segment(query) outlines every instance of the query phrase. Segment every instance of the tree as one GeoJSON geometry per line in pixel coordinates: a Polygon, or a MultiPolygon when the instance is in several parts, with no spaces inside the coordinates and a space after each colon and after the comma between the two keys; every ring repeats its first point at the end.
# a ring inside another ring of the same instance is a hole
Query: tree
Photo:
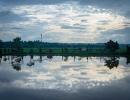
{"type": "Polygon", "coordinates": [[[29,48],[34,48],[34,42],[32,41],[28,41],[28,44],[29,48]]]}
{"type": "Polygon", "coordinates": [[[110,40],[106,43],[105,44],[105,48],[109,50],[111,52],[115,52],[118,48],[119,50],[119,45],[117,41],[115,42],[111,40],[110,40]]]}
{"type": "Polygon", "coordinates": [[[126,50],[127,48],[127,54],[130,54],[130,48],[127,44],[126,50]]]}
{"type": "Polygon", "coordinates": [[[130,62],[130,57],[129,56],[125,57],[127,58],[126,64],[128,65],[130,62]]]}
{"type": "Polygon", "coordinates": [[[0,48],[2,48],[2,40],[0,40],[0,48]]]}
{"type": "Polygon", "coordinates": [[[0,40],[0,56],[2,53],[2,48],[1,50],[2,46],[2,40],[0,40]]]}
{"type": "Polygon", "coordinates": [[[22,51],[21,38],[19,37],[17,37],[13,39],[12,46],[14,52],[15,50],[15,53],[21,53],[22,51]]]}

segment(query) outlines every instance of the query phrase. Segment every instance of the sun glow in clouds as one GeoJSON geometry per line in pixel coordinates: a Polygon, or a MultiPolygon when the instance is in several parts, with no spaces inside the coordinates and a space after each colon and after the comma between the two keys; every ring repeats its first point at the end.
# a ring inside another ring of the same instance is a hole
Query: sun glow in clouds
{"type": "MultiPolygon", "coordinates": [[[[130,26],[128,22],[130,22],[130,20],[126,18],[123,16],[119,15],[112,11],[108,9],[103,9],[99,8],[89,5],[83,6],[79,5],[75,2],[71,3],[62,4],[50,5],[33,5],[29,6],[29,5],[20,6],[16,6],[16,7],[12,9],[13,12],[20,15],[25,15],[23,16],[27,18],[30,20],[23,22],[22,22],[19,24],[25,26],[29,27],[30,26],[35,28],[39,23],[42,28],[39,30],[42,30],[45,38],[51,41],[51,38],[53,41],[60,42],[94,42],[99,38],[103,31],[104,32],[109,31],[122,29],[126,28],[130,26]]],[[[42,33],[37,33],[33,35],[35,36],[42,33]]]]}

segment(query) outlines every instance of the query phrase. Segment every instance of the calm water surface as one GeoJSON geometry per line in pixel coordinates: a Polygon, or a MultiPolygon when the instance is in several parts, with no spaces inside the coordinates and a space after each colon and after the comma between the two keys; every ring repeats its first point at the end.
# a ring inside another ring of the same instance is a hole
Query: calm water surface
{"type": "Polygon", "coordinates": [[[89,100],[102,100],[100,99],[109,100],[117,100],[115,99],[122,100],[130,100],[130,65],[128,59],[123,57],[118,58],[116,57],[80,57],[74,56],[76,57],[48,56],[34,56],[32,57],[28,56],[24,56],[21,62],[16,66],[12,65],[12,56],[5,56],[7,57],[2,57],[0,65],[0,100],[10,100],[8,99],[15,100],[28,100],[26,99],[35,100],[89,100]],[[30,63],[31,62],[34,64],[30,65],[30,63]]]}

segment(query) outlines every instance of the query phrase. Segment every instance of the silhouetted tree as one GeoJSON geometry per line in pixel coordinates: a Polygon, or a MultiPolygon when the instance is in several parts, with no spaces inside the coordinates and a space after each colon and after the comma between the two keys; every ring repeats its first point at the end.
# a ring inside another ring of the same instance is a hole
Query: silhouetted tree
{"type": "Polygon", "coordinates": [[[82,48],[78,48],[79,52],[83,51],[82,50],[82,48]]]}
{"type": "Polygon", "coordinates": [[[127,44],[127,48],[126,46],[127,50],[127,54],[130,54],[130,48],[127,44]]]}
{"type": "Polygon", "coordinates": [[[119,50],[119,45],[117,41],[115,42],[111,40],[110,40],[106,43],[105,44],[105,48],[109,50],[111,52],[115,52],[118,48],[119,50]]]}
{"type": "Polygon", "coordinates": [[[2,40],[0,40],[0,55],[2,55],[2,40]]]}
{"type": "Polygon", "coordinates": [[[42,48],[39,48],[39,53],[42,53],[42,48]]]}
{"type": "Polygon", "coordinates": [[[17,37],[13,39],[13,42],[18,45],[20,44],[21,40],[21,38],[19,37],[17,37]]]}
{"type": "Polygon", "coordinates": [[[126,64],[129,64],[130,62],[130,46],[127,45],[126,47],[126,51],[127,55],[126,57],[127,59],[126,64]]]}
{"type": "Polygon", "coordinates": [[[2,45],[2,40],[0,40],[0,49],[2,45]]]}
{"type": "Polygon", "coordinates": [[[48,49],[48,53],[52,53],[54,51],[52,49],[48,49]]]}
{"type": "Polygon", "coordinates": [[[21,38],[19,37],[17,37],[13,39],[12,48],[15,53],[21,53],[22,51],[21,38]]]}
{"type": "Polygon", "coordinates": [[[29,53],[32,54],[34,53],[34,50],[32,49],[30,49],[29,53]]]}
{"type": "Polygon", "coordinates": [[[68,48],[63,49],[65,50],[65,53],[68,53],[68,48]]]}
{"type": "Polygon", "coordinates": [[[29,48],[34,48],[34,42],[32,41],[28,41],[28,44],[29,48]]]}

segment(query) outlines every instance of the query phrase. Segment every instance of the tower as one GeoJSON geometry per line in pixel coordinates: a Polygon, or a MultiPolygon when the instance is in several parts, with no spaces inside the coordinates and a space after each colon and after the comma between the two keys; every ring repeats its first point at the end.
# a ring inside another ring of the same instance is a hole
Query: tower
{"type": "Polygon", "coordinates": [[[42,33],[41,35],[41,43],[42,41],[42,33]]]}

